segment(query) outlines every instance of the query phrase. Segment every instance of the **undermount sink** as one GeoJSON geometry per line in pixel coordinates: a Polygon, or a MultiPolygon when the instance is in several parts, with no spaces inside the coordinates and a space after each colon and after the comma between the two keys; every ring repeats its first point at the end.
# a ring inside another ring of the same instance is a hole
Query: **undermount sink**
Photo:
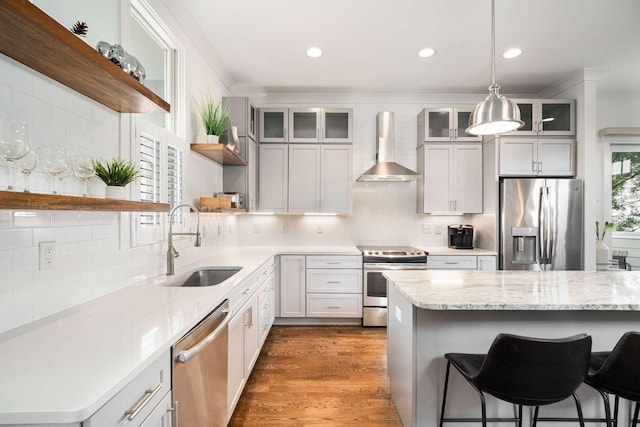
{"type": "Polygon", "coordinates": [[[236,274],[243,267],[228,267],[205,267],[197,270],[192,273],[184,280],[176,280],[171,282],[166,286],[185,287],[203,287],[214,286],[219,284],[236,274]]]}

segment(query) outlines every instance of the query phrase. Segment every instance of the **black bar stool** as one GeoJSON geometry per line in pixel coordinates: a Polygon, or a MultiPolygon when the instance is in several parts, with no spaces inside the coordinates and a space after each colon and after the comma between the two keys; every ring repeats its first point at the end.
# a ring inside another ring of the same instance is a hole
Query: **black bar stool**
{"type": "Polygon", "coordinates": [[[440,427],[446,422],[473,421],[482,421],[482,426],[486,427],[487,422],[505,421],[516,422],[516,426],[522,426],[522,406],[534,406],[533,426],[536,425],[539,407],[564,400],[572,396],[576,404],[580,425],[585,426],[580,402],[575,392],[583,382],[588,369],[591,349],[591,336],[582,334],[560,339],[546,339],[525,337],[508,334],[497,334],[487,354],[446,353],[447,365],[440,421],[440,427]],[[444,418],[450,366],[455,367],[480,396],[482,418],[444,418]],[[501,400],[518,405],[518,418],[486,418],[485,392],[501,400]]]}
{"type": "Polygon", "coordinates": [[[640,332],[627,332],[620,339],[611,352],[592,352],[590,367],[585,383],[596,389],[602,397],[605,405],[605,415],[608,426],[618,425],[618,413],[619,397],[635,402],[635,406],[632,426],[636,427],[638,419],[640,396],[640,332]],[[614,414],[612,419],[609,398],[609,394],[615,395],[614,414]]]}

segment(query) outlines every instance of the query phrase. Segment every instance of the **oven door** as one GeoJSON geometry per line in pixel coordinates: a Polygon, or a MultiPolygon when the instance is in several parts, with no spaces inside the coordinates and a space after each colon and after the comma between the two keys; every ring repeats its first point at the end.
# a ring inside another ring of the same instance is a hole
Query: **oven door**
{"type": "Polygon", "coordinates": [[[387,279],[381,274],[385,271],[396,270],[422,270],[426,269],[426,263],[417,263],[413,264],[401,263],[378,263],[374,264],[364,264],[363,307],[387,307],[387,279]]]}

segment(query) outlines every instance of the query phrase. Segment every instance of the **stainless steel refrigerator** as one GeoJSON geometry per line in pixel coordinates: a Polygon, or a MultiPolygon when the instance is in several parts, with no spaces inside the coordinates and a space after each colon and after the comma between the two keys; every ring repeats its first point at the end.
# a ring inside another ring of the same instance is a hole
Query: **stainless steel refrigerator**
{"type": "Polygon", "coordinates": [[[514,178],[503,178],[500,182],[500,227],[499,268],[503,270],[583,270],[583,181],[575,179],[514,178]]]}

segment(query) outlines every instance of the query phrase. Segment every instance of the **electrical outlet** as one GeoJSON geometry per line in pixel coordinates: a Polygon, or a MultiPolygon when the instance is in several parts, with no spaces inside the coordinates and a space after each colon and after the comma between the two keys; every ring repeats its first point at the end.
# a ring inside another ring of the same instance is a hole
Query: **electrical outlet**
{"type": "Polygon", "coordinates": [[[217,235],[220,236],[221,236],[221,227],[218,223],[217,228],[217,235]]]}
{"type": "Polygon", "coordinates": [[[423,234],[433,234],[433,225],[431,224],[422,224],[422,230],[423,234]]]}
{"type": "Polygon", "coordinates": [[[323,226],[319,224],[316,226],[316,230],[317,234],[322,234],[323,232],[323,226]]]}
{"type": "Polygon", "coordinates": [[[260,226],[258,224],[254,224],[252,228],[252,232],[255,233],[260,233],[260,226]]]}
{"type": "Polygon", "coordinates": [[[48,241],[44,242],[39,242],[39,269],[42,270],[52,269],[54,267],[56,260],[56,241],[48,241]]]}
{"type": "Polygon", "coordinates": [[[286,223],[282,223],[281,226],[281,232],[283,233],[287,233],[288,231],[288,224],[286,223]]]}
{"type": "Polygon", "coordinates": [[[435,234],[438,235],[442,234],[442,225],[440,224],[436,224],[435,227],[435,234]]]}

